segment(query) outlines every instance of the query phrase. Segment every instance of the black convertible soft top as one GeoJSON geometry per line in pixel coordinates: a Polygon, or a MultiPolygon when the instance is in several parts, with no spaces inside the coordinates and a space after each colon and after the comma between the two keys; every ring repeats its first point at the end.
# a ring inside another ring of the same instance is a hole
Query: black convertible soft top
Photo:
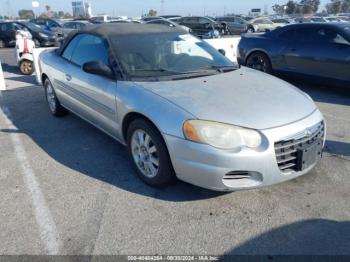
{"type": "Polygon", "coordinates": [[[78,34],[85,33],[95,34],[107,39],[112,36],[124,35],[133,35],[137,34],[141,35],[148,34],[153,34],[176,33],[180,33],[178,34],[188,33],[180,27],[173,27],[161,25],[151,24],[124,23],[104,23],[100,24],[89,25],[78,31],[73,31],[68,35],[66,39],[58,50],[58,53],[61,54],[62,52],[73,37],[78,34]]]}

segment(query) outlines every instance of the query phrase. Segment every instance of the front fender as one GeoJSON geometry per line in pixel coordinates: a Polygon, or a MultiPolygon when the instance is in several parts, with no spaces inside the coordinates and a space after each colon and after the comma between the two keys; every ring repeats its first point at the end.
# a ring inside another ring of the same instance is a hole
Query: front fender
{"type": "MultiPolygon", "coordinates": [[[[149,119],[158,129],[164,136],[166,134],[180,138],[184,138],[182,127],[185,120],[196,118],[193,115],[176,105],[162,97],[144,88],[140,85],[136,83],[124,81],[118,81],[117,86],[118,91],[116,96],[117,102],[118,121],[121,127],[126,116],[130,113],[137,113],[142,115],[149,119]]],[[[119,137],[123,138],[122,129],[120,129],[119,137]]]]}

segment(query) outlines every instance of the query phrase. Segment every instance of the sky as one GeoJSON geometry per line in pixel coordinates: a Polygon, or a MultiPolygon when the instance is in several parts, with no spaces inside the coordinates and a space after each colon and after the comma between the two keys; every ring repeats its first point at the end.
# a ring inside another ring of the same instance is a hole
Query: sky
{"type": "MultiPolygon", "coordinates": [[[[164,13],[168,14],[185,15],[220,15],[227,13],[246,14],[253,8],[261,8],[263,11],[266,6],[271,14],[272,10],[271,7],[275,4],[283,4],[287,2],[287,0],[164,0],[164,13]]],[[[140,16],[142,12],[146,13],[149,9],[161,10],[161,0],[86,0],[92,4],[92,11],[94,15],[103,13],[107,13],[114,16],[119,15],[123,15],[131,17],[136,16],[140,16]]],[[[5,15],[17,15],[19,9],[31,9],[32,0],[0,0],[0,14],[5,15]]],[[[40,4],[39,10],[35,13],[40,13],[44,11],[45,5],[49,5],[53,11],[57,11],[61,10],[72,13],[71,0],[37,0],[40,4]]],[[[321,0],[322,5],[322,9],[325,3],[330,2],[330,0],[321,0]]]]}

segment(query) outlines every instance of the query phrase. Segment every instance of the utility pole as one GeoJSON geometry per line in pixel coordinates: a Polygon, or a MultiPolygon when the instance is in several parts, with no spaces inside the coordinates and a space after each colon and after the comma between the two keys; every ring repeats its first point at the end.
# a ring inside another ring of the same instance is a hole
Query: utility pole
{"type": "Polygon", "coordinates": [[[160,14],[163,15],[164,15],[164,0],[161,0],[161,7],[160,14]]]}
{"type": "Polygon", "coordinates": [[[11,5],[9,0],[7,0],[6,3],[6,12],[8,17],[11,17],[12,15],[12,10],[11,5]]]}

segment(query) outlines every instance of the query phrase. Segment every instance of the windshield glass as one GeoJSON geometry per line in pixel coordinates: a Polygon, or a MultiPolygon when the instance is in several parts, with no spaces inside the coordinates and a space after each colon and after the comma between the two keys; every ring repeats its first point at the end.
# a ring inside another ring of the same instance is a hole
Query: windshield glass
{"type": "Polygon", "coordinates": [[[228,69],[235,69],[238,67],[207,43],[189,34],[166,33],[160,34],[148,34],[122,35],[111,36],[111,45],[115,52],[124,72],[131,78],[163,77],[168,76],[175,76],[187,74],[208,74],[218,73],[218,70],[223,68],[228,69]]]}

